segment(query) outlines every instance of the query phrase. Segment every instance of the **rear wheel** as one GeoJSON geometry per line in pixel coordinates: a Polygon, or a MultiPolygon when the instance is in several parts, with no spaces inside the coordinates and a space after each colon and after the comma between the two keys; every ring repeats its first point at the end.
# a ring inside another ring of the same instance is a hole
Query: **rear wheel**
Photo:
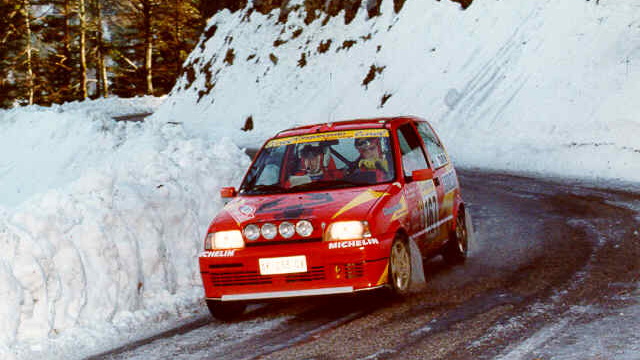
{"type": "Polygon", "coordinates": [[[206,300],[207,306],[210,312],[213,317],[219,320],[226,321],[230,321],[235,319],[241,316],[244,312],[246,308],[246,304],[237,302],[225,302],[210,300],[206,300]]]}
{"type": "Polygon", "coordinates": [[[444,260],[448,263],[454,265],[462,263],[466,260],[468,249],[468,232],[465,211],[464,209],[459,209],[456,220],[455,231],[446,245],[442,253],[444,260]]]}
{"type": "Polygon", "coordinates": [[[389,274],[389,280],[393,293],[400,296],[404,296],[408,294],[411,283],[411,257],[409,247],[407,241],[402,237],[396,236],[392,245],[389,264],[390,269],[389,274]]]}

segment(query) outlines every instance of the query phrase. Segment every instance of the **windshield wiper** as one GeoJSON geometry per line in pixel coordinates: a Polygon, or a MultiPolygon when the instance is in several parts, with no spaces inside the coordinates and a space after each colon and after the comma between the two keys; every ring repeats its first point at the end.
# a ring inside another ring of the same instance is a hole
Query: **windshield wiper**
{"type": "Polygon", "coordinates": [[[299,191],[303,190],[326,189],[331,189],[342,188],[360,185],[359,183],[350,181],[340,180],[321,180],[319,181],[313,181],[309,183],[306,183],[293,187],[292,190],[299,191]]]}
{"type": "Polygon", "coordinates": [[[277,184],[274,184],[270,185],[257,185],[245,190],[246,191],[253,194],[265,194],[278,193],[282,193],[287,191],[288,190],[284,188],[277,184]]]}

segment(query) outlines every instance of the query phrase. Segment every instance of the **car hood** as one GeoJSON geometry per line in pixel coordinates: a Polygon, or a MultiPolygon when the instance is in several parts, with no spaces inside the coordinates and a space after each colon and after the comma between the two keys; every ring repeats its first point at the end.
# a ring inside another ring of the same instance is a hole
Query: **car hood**
{"type": "Polygon", "coordinates": [[[260,196],[239,196],[226,205],[222,212],[212,221],[211,230],[215,227],[228,227],[234,223],[241,227],[246,224],[254,222],[277,221],[293,219],[305,219],[330,222],[341,219],[365,219],[372,208],[383,199],[390,196],[390,191],[395,186],[387,184],[373,186],[313,192],[268,195],[260,196]]]}

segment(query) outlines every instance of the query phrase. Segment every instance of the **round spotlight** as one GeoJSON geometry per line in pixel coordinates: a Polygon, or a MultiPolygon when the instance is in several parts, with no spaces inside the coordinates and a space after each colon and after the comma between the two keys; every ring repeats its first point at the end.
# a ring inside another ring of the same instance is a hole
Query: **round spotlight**
{"type": "Polygon", "coordinates": [[[269,240],[275,238],[276,235],[278,231],[275,225],[270,223],[267,223],[261,226],[261,233],[264,238],[269,240]]]}
{"type": "Polygon", "coordinates": [[[302,220],[297,222],[296,227],[296,232],[301,236],[306,237],[310,236],[313,231],[313,227],[311,223],[307,220],[302,220]]]}
{"type": "Polygon", "coordinates": [[[279,226],[279,232],[281,236],[285,238],[289,238],[293,236],[295,233],[295,229],[294,225],[288,222],[282,222],[279,226]]]}
{"type": "Polygon", "coordinates": [[[260,235],[260,229],[257,225],[253,224],[250,224],[245,227],[243,232],[245,237],[249,240],[252,241],[257,239],[260,235]]]}

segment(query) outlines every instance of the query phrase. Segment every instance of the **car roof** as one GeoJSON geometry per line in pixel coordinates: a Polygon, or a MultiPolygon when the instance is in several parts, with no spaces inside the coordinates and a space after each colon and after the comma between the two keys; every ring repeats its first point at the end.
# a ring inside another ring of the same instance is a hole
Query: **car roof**
{"type": "Polygon", "coordinates": [[[272,138],[277,138],[309,134],[320,132],[352,130],[372,128],[387,128],[391,127],[392,123],[403,122],[410,120],[415,121],[424,121],[423,119],[413,116],[398,116],[394,117],[383,117],[359,119],[348,120],[300,126],[281,131],[272,138]]]}

